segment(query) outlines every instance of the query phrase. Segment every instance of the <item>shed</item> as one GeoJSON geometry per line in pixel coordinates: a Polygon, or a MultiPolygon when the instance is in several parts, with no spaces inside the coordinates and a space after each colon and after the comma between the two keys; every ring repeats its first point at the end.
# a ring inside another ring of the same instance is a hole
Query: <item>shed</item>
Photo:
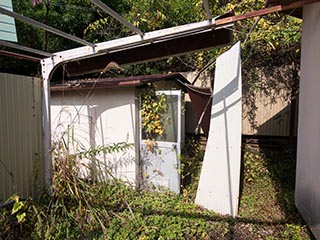
{"type": "Polygon", "coordinates": [[[80,177],[91,178],[98,174],[94,168],[101,166],[105,172],[109,171],[114,176],[135,185],[145,185],[147,174],[151,182],[168,188],[176,192],[180,190],[179,177],[176,167],[179,163],[178,157],[181,151],[181,147],[184,137],[184,114],[182,110],[184,85],[189,82],[179,73],[143,76],[138,76],[114,78],[86,79],[69,81],[65,83],[52,84],[50,88],[51,92],[51,119],[52,141],[57,143],[62,136],[68,139],[71,151],[78,152],[94,149],[103,146],[126,142],[133,147],[117,153],[99,155],[93,159],[83,158],[80,162],[80,177]],[[163,148],[163,154],[148,154],[143,157],[145,142],[143,138],[143,131],[141,127],[139,93],[148,83],[152,83],[156,89],[167,95],[171,94],[180,96],[179,105],[174,106],[168,97],[168,106],[173,108],[168,110],[172,116],[172,127],[170,131],[174,131],[175,138],[159,141],[157,148],[163,148]],[[160,166],[159,163],[167,156],[172,153],[172,145],[175,145],[173,153],[175,159],[171,166],[160,166]],[[170,146],[170,151],[165,150],[166,146],[170,146]],[[173,122],[177,119],[177,126],[173,122]],[[166,142],[162,147],[161,142],[166,142]],[[167,171],[167,167],[172,169],[167,171]],[[159,173],[156,177],[155,172],[159,173]]]}

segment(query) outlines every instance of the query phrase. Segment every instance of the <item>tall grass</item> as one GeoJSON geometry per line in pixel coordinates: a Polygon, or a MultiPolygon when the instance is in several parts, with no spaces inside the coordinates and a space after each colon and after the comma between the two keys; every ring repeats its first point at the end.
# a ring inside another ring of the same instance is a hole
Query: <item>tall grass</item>
{"type": "MultiPolygon", "coordinates": [[[[17,212],[12,213],[13,206],[8,206],[7,210],[0,208],[0,239],[135,239],[310,239],[310,235],[302,220],[293,209],[289,208],[285,211],[281,210],[282,202],[293,204],[293,197],[283,199],[280,195],[275,179],[281,183],[288,178],[274,178],[279,174],[273,173],[272,169],[282,169],[280,173],[284,173],[295,164],[289,159],[283,162],[280,168],[278,158],[273,155],[271,161],[262,154],[245,150],[244,183],[240,205],[240,215],[235,219],[228,216],[221,216],[191,203],[193,198],[193,187],[188,188],[187,180],[197,181],[198,176],[197,172],[199,167],[192,166],[192,162],[196,160],[201,161],[196,156],[202,156],[201,149],[192,151],[190,159],[185,156],[182,160],[185,165],[184,170],[191,168],[192,174],[183,173],[185,180],[183,184],[186,194],[178,195],[168,192],[154,192],[136,189],[125,182],[114,177],[111,173],[107,173],[109,177],[102,180],[95,178],[82,178],[77,171],[79,167],[78,162],[82,157],[94,155],[100,152],[111,153],[117,150],[121,151],[131,147],[123,143],[102,147],[97,150],[92,149],[84,152],[74,153],[69,153],[63,143],[59,144],[53,156],[55,164],[53,174],[54,180],[52,185],[51,194],[44,193],[39,201],[35,203],[32,199],[18,200],[20,208],[17,212]],[[16,216],[25,213],[24,219],[19,222],[16,216]]],[[[198,146],[193,141],[192,146],[198,146]]],[[[287,191],[287,186],[282,191],[287,191]]]]}

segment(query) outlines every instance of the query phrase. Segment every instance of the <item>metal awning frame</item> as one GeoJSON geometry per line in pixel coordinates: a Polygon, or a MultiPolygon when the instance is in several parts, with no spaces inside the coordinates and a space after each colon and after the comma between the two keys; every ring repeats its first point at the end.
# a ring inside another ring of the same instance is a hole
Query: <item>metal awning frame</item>
{"type": "Polygon", "coordinates": [[[27,47],[20,45],[5,41],[1,40],[0,41],[0,45],[3,46],[11,48],[13,48],[24,51],[40,55],[46,57],[50,57],[53,55],[50,53],[39,50],[27,47]]]}
{"type": "MultiPolygon", "coordinates": [[[[202,22],[194,23],[166,29],[151,32],[140,35],[139,34],[132,36],[100,43],[93,46],[91,45],[55,53],[50,58],[46,58],[41,61],[43,84],[43,108],[44,152],[48,153],[50,148],[51,139],[50,134],[50,80],[53,70],[62,63],[93,57],[92,56],[118,51],[123,51],[135,47],[153,43],[156,42],[167,41],[180,36],[202,32],[215,30],[232,26],[234,22],[243,20],[249,18],[265,15],[273,12],[277,12],[300,7],[320,0],[302,0],[286,6],[280,5],[255,11],[247,14],[219,19],[210,19],[202,22]]],[[[51,165],[49,155],[45,153],[45,181],[50,185],[51,177],[51,165]]],[[[207,16],[209,16],[209,12],[207,12],[207,16]]]]}
{"type": "Polygon", "coordinates": [[[215,19],[219,17],[219,16],[211,20],[207,20],[200,22],[188,24],[170,28],[159,30],[154,31],[146,33],[145,32],[143,36],[137,35],[126,37],[120,39],[112,40],[100,43],[97,43],[94,49],[86,46],[60,52],[54,53],[51,58],[47,58],[42,60],[42,74],[45,79],[49,79],[52,69],[58,65],[62,63],[79,60],[92,57],[92,56],[126,50],[136,47],[155,43],[165,41],[186,35],[209,31],[223,28],[232,26],[234,24],[232,23],[222,27],[215,27],[215,19]]]}
{"type": "Polygon", "coordinates": [[[202,0],[205,11],[207,16],[207,20],[211,20],[213,17],[210,11],[210,8],[208,0],[202,0]]]}
{"type": "MultiPolygon", "coordinates": [[[[275,12],[283,11],[296,8],[319,1],[320,0],[302,0],[294,3],[283,6],[284,5],[279,5],[254,11],[253,12],[242,15],[223,18],[220,16],[205,21],[183,25],[175,27],[149,32],[139,36],[139,34],[114,40],[98,43],[92,48],[86,46],[60,52],[54,53],[51,58],[42,59],[42,74],[44,79],[49,80],[51,72],[56,66],[60,64],[92,57],[91,56],[121,51],[139,46],[151,44],[176,38],[180,36],[225,28],[232,26],[236,21],[240,21],[249,18],[266,15],[275,12]]],[[[89,0],[93,2],[100,2],[95,0],[89,0]]],[[[203,2],[206,6],[206,1],[203,2]]]]}
{"type": "MultiPolygon", "coordinates": [[[[44,152],[49,152],[51,140],[50,129],[50,80],[55,68],[61,64],[82,59],[89,58],[93,56],[104,55],[108,53],[127,50],[139,46],[152,44],[158,42],[168,41],[168,40],[187,35],[192,34],[210,31],[232,26],[233,23],[218,27],[214,24],[217,17],[213,19],[165,29],[144,33],[144,35],[135,35],[119,39],[98,43],[93,48],[86,46],[60,52],[54,53],[52,57],[41,60],[43,84],[43,106],[44,152]]],[[[45,160],[45,179],[48,184],[51,182],[50,178],[51,164],[48,156],[44,156],[45,160]]]]}

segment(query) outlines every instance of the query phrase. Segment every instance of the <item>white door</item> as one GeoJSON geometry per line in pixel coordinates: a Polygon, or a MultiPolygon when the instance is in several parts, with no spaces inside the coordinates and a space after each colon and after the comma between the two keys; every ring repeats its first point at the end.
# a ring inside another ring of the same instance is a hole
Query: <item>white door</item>
{"type": "Polygon", "coordinates": [[[182,112],[182,94],[180,90],[170,90],[168,91],[157,91],[157,95],[165,94],[167,106],[167,110],[162,116],[162,120],[164,127],[164,134],[163,134],[155,139],[152,150],[148,146],[148,140],[146,140],[144,131],[141,127],[140,142],[140,159],[142,175],[142,185],[147,188],[164,189],[168,189],[176,193],[180,193],[180,163],[179,158],[181,151],[181,142],[183,121],[182,112]]]}

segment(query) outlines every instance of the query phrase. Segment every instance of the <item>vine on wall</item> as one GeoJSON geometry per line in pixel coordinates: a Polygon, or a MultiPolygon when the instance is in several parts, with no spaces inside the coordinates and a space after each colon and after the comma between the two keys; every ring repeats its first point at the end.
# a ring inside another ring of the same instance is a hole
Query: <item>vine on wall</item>
{"type": "Polygon", "coordinates": [[[154,87],[150,82],[147,87],[142,91],[140,96],[141,98],[141,123],[143,131],[144,139],[146,139],[148,148],[151,152],[156,144],[155,139],[159,136],[163,135],[165,130],[162,116],[167,110],[167,103],[165,94],[157,95],[154,87]]]}

